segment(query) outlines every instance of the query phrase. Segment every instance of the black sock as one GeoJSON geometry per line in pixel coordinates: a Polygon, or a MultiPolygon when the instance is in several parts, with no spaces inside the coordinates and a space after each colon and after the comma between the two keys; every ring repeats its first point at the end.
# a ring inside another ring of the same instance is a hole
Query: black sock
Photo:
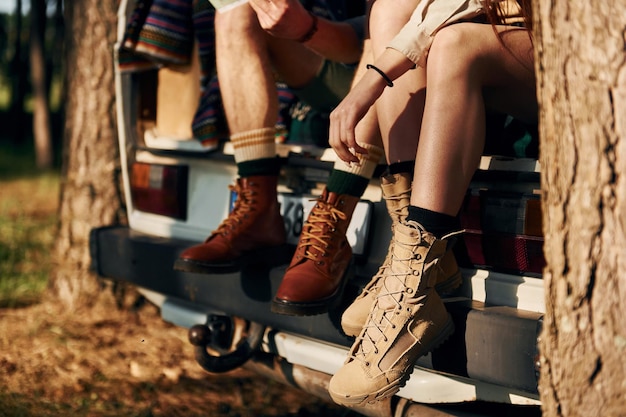
{"type": "Polygon", "coordinates": [[[238,172],[239,177],[245,177],[261,175],[275,176],[280,174],[281,162],[277,156],[273,158],[267,158],[253,160],[237,163],[238,172]]]}
{"type": "Polygon", "coordinates": [[[412,176],[414,172],[415,164],[415,160],[411,160],[409,161],[405,161],[392,163],[388,165],[387,171],[390,175],[404,173],[408,173],[412,176]]]}
{"type": "Polygon", "coordinates": [[[414,221],[420,224],[429,232],[439,238],[451,232],[460,230],[460,223],[457,217],[410,205],[408,209],[408,215],[406,219],[408,221],[414,221]]]}

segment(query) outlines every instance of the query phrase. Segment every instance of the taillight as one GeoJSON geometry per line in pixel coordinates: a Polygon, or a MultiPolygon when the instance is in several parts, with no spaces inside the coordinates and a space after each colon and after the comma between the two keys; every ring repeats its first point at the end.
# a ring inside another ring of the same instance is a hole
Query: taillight
{"type": "Polygon", "coordinates": [[[162,215],[186,221],[187,213],[187,198],[188,166],[151,164],[136,162],[132,164],[130,183],[133,205],[138,210],[150,213],[162,215]]]}
{"type": "Polygon", "coordinates": [[[457,245],[455,249],[457,260],[462,266],[484,268],[515,273],[530,273],[541,274],[545,265],[543,250],[543,242],[541,202],[538,195],[511,192],[483,190],[470,190],[466,198],[460,213],[460,221],[465,232],[463,236],[464,245],[457,245]]]}

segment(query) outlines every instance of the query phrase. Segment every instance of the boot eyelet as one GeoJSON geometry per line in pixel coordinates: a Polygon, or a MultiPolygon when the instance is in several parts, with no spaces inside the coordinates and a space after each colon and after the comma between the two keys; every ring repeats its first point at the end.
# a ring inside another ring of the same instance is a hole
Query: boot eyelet
{"type": "Polygon", "coordinates": [[[317,264],[321,266],[325,264],[325,262],[323,261],[318,261],[317,264]]]}
{"type": "Polygon", "coordinates": [[[365,366],[368,367],[370,366],[370,362],[365,362],[365,366]]]}
{"type": "Polygon", "coordinates": [[[413,289],[411,288],[407,288],[406,292],[407,294],[411,294],[413,293],[413,289]]]}

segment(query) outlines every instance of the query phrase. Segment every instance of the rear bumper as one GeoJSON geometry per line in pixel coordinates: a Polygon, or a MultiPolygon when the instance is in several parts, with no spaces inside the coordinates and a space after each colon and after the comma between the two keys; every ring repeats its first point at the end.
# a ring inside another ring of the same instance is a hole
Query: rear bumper
{"type": "MultiPolygon", "coordinates": [[[[92,267],[101,277],[128,282],[164,296],[171,311],[188,309],[197,313],[180,320],[176,324],[191,327],[208,314],[219,313],[241,317],[278,330],[333,344],[348,349],[353,340],[344,335],[340,326],[341,313],[358,293],[368,278],[358,276],[348,284],[342,305],[326,314],[308,317],[281,316],[270,311],[270,302],[280,284],[286,265],[270,269],[257,266],[245,269],[240,272],[220,275],[186,273],[173,270],[172,266],[181,251],[196,242],[156,237],[133,231],[126,227],[106,227],[93,230],[91,236],[92,267]]],[[[537,397],[536,343],[541,323],[541,314],[501,306],[491,307],[464,297],[446,299],[446,305],[455,322],[456,330],[452,337],[436,350],[418,361],[418,366],[486,383],[518,390],[532,399],[537,397]]]]}
{"type": "Polygon", "coordinates": [[[135,232],[126,227],[108,227],[92,230],[91,239],[92,267],[102,277],[125,281],[175,299],[193,303],[198,309],[238,316],[258,323],[333,343],[350,347],[351,342],[340,330],[340,313],[346,306],[341,306],[328,314],[306,317],[297,317],[274,314],[270,310],[270,303],[279,286],[286,266],[270,269],[262,268],[257,265],[234,273],[214,275],[181,272],[173,270],[174,263],[181,251],[197,242],[161,238],[135,232]]]}

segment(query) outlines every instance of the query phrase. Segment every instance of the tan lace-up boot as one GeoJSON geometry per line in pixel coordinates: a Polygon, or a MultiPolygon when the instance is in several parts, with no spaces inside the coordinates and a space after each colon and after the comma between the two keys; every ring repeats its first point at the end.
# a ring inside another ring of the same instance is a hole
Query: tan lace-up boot
{"type": "Polygon", "coordinates": [[[277,247],[285,244],[286,236],[284,224],[280,211],[280,206],[277,200],[277,176],[252,176],[238,179],[235,186],[231,186],[238,196],[229,215],[207,239],[204,243],[191,247],[183,251],[175,263],[174,269],[181,271],[207,273],[221,273],[230,272],[240,269],[242,265],[242,258],[249,255],[258,257],[262,256],[263,249],[277,247]]]}
{"type": "MultiPolygon", "coordinates": [[[[378,271],[355,300],[343,313],[341,323],[344,333],[349,336],[355,336],[360,333],[382,284],[382,280],[389,265],[393,248],[393,240],[385,259],[378,271]]],[[[392,221],[392,233],[395,225],[406,218],[410,201],[412,179],[408,173],[381,176],[381,184],[382,194],[392,221]]],[[[448,250],[439,263],[435,272],[436,278],[436,289],[439,294],[447,294],[461,285],[462,281],[461,273],[453,253],[448,250]]]]}
{"type": "Polygon", "coordinates": [[[292,315],[312,315],[325,313],[336,302],[340,299],[346,280],[346,273],[352,257],[352,251],[345,235],[359,197],[341,195],[325,190],[311,211],[304,225],[296,251],[279,287],[270,309],[276,313],[292,315]]]}
{"type": "Polygon", "coordinates": [[[434,288],[436,279],[434,272],[437,263],[446,252],[447,241],[436,237],[422,228],[418,223],[410,221],[397,224],[394,228],[393,252],[378,296],[369,315],[365,326],[355,341],[344,365],[330,380],[329,392],[334,401],[343,405],[358,405],[383,399],[396,393],[409,377],[416,360],[442,343],[454,330],[454,324],[443,303],[434,288]]]}

